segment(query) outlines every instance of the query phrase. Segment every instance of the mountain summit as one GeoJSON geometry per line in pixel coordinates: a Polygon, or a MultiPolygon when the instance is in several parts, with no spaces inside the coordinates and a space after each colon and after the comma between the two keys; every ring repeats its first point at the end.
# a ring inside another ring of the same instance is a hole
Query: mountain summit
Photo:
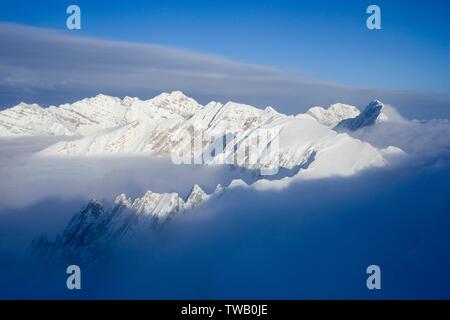
{"type": "Polygon", "coordinates": [[[335,128],[338,130],[347,130],[354,131],[359,129],[363,127],[370,126],[380,122],[384,122],[389,120],[388,116],[385,112],[385,106],[380,100],[375,100],[370,102],[360,114],[355,117],[342,120],[335,128]]]}

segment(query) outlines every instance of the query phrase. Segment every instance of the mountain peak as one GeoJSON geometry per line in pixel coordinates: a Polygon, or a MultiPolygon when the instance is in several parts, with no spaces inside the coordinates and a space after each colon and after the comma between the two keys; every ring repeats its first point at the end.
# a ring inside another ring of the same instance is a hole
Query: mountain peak
{"type": "Polygon", "coordinates": [[[362,112],[361,115],[368,119],[373,119],[374,122],[379,121],[387,120],[387,116],[383,113],[385,106],[381,101],[377,100],[373,100],[368,104],[362,112]]]}
{"type": "Polygon", "coordinates": [[[146,102],[168,111],[173,114],[178,114],[185,118],[191,117],[195,112],[201,108],[201,105],[195,100],[187,96],[181,91],[173,91],[169,93],[164,92],[151,99],[146,101],[146,102]]]}
{"type": "Polygon", "coordinates": [[[130,206],[131,204],[131,200],[123,193],[117,196],[114,202],[115,204],[120,205],[130,206]]]}
{"type": "Polygon", "coordinates": [[[369,112],[370,110],[379,111],[384,108],[384,104],[379,100],[375,99],[376,100],[372,100],[365,108],[363,112],[369,112]]]}
{"type": "Polygon", "coordinates": [[[318,106],[313,107],[308,110],[307,114],[313,117],[317,121],[322,124],[332,128],[339,124],[341,122],[346,119],[353,118],[359,115],[360,113],[359,109],[351,105],[340,103],[336,103],[331,105],[326,109],[322,107],[318,106]]]}
{"type": "Polygon", "coordinates": [[[137,102],[142,101],[139,98],[135,97],[125,96],[122,100],[122,105],[128,106],[128,107],[137,102]]]}
{"type": "Polygon", "coordinates": [[[369,104],[370,105],[384,105],[380,100],[376,99],[372,100],[369,104]]]}
{"type": "Polygon", "coordinates": [[[195,184],[192,189],[191,192],[185,202],[187,207],[193,206],[197,204],[202,202],[208,198],[208,195],[203,191],[201,187],[196,184],[195,184]]]}
{"type": "Polygon", "coordinates": [[[84,105],[93,106],[105,106],[114,105],[120,103],[121,99],[116,97],[111,96],[104,94],[100,93],[95,96],[82,99],[71,104],[65,104],[61,106],[65,106],[84,105]]]}
{"type": "Polygon", "coordinates": [[[194,184],[194,185],[191,190],[191,193],[196,192],[203,192],[202,188],[197,184],[194,184]]]}
{"type": "Polygon", "coordinates": [[[103,203],[102,203],[95,199],[90,199],[88,203],[82,212],[82,214],[88,215],[91,214],[95,216],[99,216],[98,215],[103,208],[103,203]]]}
{"type": "Polygon", "coordinates": [[[388,116],[383,112],[385,105],[381,101],[377,100],[371,101],[357,117],[341,121],[336,127],[336,129],[350,130],[353,131],[357,130],[363,127],[369,126],[379,122],[388,121],[388,116]]]}
{"type": "Polygon", "coordinates": [[[89,99],[96,100],[109,100],[113,99],[116,100],[119,98],[112,96],[101,93],[100,93],[98,94],[94,97],[93,97],[89,99]]]}
{"type": "Polygon", "coordinates": [[[223,191],[224,189],[222,185],[221,184],[217,184],[216,189],[215,187],[214,193],[219,193],[223,191]]]}
{"type": "Polygon", "coordinates": [[[163,92],[154,97],[153,99],[166,99],[178,101],[179,100],[189,100],[189,99],[193,100],[193,99],[186,95],[181,91],[177,90],[169,92],[163,92]]]}
{"type": "Polygon", "coordinates": [[[264,110],[266,113],[271,114],[278,114],[278,113],[273,107],[269,106],[267,106],[264,110]]]}
{"type": "Polygon", "coordinates": [[[170,96],[177,97],[190,98],[181,91],[179,90],[173,90],[175,91],[171,91],[169,94],[170,96]]]}
{"type": "Polygon", "coordinates": [[[21,102],[14,107],[14,108],[25,109],[39,109],[43,110],[44,109],[39,106],[40,105],[33,103],[34,104],[30,104],[25,102],[21,102]]]}
{"type": "Polygon", "coordinates": [[[96,98],[100,98],[111,97],[107,95],[102,93],[98,93],[95,97],[96,98]]]}

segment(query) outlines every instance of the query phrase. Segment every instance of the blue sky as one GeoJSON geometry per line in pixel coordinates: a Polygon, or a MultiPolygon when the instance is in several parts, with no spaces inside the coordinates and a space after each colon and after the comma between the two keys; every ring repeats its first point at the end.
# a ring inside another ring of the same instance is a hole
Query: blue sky
{"type": "Polygon", "coordinates": [[[82,29],[79,34],[110,39],[163,44],[202,51],[249,63],[269,65],[296,72],[322,80],[330,80],[349,85],[382,87],[383,88],[425,90],[450,94],[450,26],[448,19],[450,5],[448,1],[376,1],[382,11],[382,31],[369,31],[365,26],[367,1],[260,1],[231,0],[225,1],[141,1],[37,1],[26,1],[2,1],[0,7],[0,20],[3,21],[65,30],[66,6],[72,3],[80,5],[82,12],[82,29]]]}

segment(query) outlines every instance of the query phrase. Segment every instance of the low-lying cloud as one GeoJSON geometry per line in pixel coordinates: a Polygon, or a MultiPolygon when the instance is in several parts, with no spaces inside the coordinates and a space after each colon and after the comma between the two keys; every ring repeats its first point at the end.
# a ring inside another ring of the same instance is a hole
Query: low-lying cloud
{"type": "Polygon", "coordinates": [[[176,165],[171,162],[170,158],[141,156],[83,157],[33,157],[34,153],[55,142],[55,138],[37,137],[14,139],[0,139],[0,182],[0,216],[3,209],[22,209],[50,198],[66,201],[81,199],[81,205],[93,198],[104,201],[111,202],[117,195],[124,193],[133,198],[140,197],[147,191],[162,193],[167,192],[176,192],[185,197],[189,194],[194,184],[198,184],[208,193],[212,193],[218,184],[227,185],[235,178],[253,179],[254,172],[228,166],[176,165]]]}
{"type": "MultiPolygon", "coordinates": [[[[439,163],[450,159],[448,154],[429,158],[423,163],[413,161],[400,168],[389,167],[370,171],[348,178],[334,178],[311,181],[301,181],[280,192],[260,192],[250,189],[232,189],[202,207],[174,219],[161,231],[150,230],[139,234],[116,247],[109,260],[102,264],[89,267],[81,264],[83,290],[72,292],[65,289],[65,265],[34,264],[9,249],[18,243],[20,237],[27,236],[28,244],[32,237],[47,231],[50,225],[63,225],[57,211],[50,215],[43,209],[52,210],[49,204],[29,207],[22,215],[0,216],[0,271],[1,297],[54,298],[235,298],[254,299],[299,298],[450,298],[449,281],[450,253],[448,249],[450,223],[448,193],[450,173],[448,165],[443,167],[439,163]],[[382,290],[377,292],[366,290],[366,267],[372,264],[380,265],[382,274],[382,290]]],[[[71,206],[63,202],[58,205],[62,208],[71,206]]]]}
{"type": "Polygon", "coordinates": [[[385,148],[391,146],[399,147],[409,155],[423,157],[448,152],[450,151],[450,121],[446,120],[432,120],[425,122],[409,121],[389,122],[379,123],[376,125],[362,128],[350,134],[354,137],[367,142],[378,148],[385,148]]]}

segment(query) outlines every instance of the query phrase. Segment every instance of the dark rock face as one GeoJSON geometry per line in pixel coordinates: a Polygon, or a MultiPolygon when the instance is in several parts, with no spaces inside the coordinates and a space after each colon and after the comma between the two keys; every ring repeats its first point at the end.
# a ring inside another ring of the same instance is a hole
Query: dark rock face
{"type": "Polygon", "coordinates": [[[359,129],[363,127],[374,125],[378,120],[383,118],[383,113],[382,113],[384,105],[383,103],[377,100],[373,100],[361,113],[361,114],[354,118],[350,119],[346,119],[340,122],[335,128],[337,130],[347,130],[354,131],[359,129]]]}

